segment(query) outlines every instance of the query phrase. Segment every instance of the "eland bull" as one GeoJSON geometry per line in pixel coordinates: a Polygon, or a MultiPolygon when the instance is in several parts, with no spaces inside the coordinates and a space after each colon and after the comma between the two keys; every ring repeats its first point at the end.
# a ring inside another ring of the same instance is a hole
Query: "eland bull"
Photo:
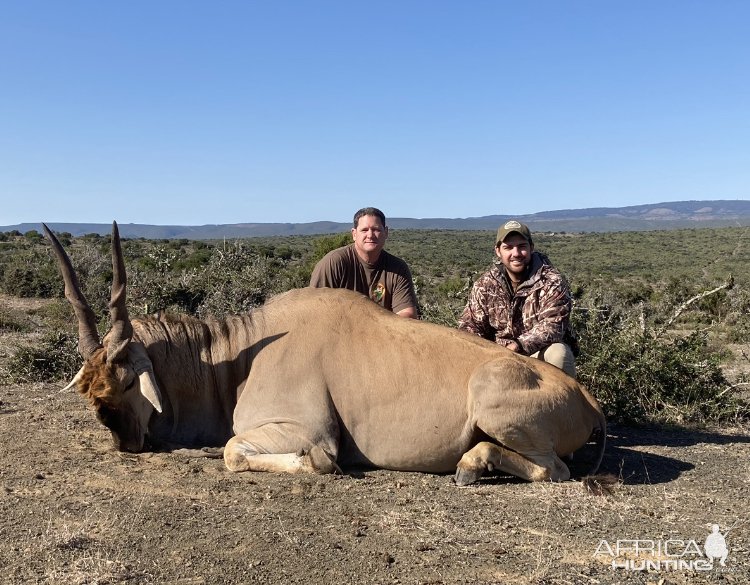
{"type": "Polygon", "coordinates": [[[532,481],[569,479],[570,471],[561,459],[593,440],[599,449],[593,474],[602,459],[606,433],[605,418],[596,400],[577,381],[543,361],[521,356],[478,337],[446,327],[397,317],[358,293],[339,289],[298,289],[279,295],[249,313],[220,320],[173,316],[155,316],[130,320],[126,306],[126,271],[116,222],[112,227],[113,280],[110,305],[111,329],[100,342],[94,314],[83,295],[71,261],[52,232],[44,225],[64,278],[66,295],[79,322],[79,349],[86,362],[71,383],[87,398],[119,450],[137,452],[153,448],[222,446],[226,466],[233,471],[258,471],[327,473],[358,466],[437,473],[454,472],[458,485],[473,483],[486,471],[497,470],[532,481]]]}

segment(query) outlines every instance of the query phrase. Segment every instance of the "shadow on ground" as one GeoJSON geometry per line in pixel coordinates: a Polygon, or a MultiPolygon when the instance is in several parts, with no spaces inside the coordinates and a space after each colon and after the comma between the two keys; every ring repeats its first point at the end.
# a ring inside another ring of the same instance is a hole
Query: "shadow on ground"
{"type": "MultiPolygon", "coordinates": [[[[611,473],[619,477],[626,484],[658,484],[674,481],[684,472],[694,469],[696,465],[691,461],[667,456],[654,452],[662,448],[689,447],[703,444],[720,445],[730,445],[736,443],[750,443],[750,436],[742,433],[722,433],[697,429],[672,427],[610,425],[608,429],[607,446],[599,473],[611,473]]],[[[587,445],[576,457],[570,467],[574,475],[584,475],[587,469],[586,462],[592,460],[591,445],[587,445]]]]}

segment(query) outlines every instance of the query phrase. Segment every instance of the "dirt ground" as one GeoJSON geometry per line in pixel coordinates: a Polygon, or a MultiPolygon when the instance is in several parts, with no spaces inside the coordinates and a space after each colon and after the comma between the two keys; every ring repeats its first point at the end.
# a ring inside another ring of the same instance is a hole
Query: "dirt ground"
{"type": "MultiPolygon", "coordinates": [[[[100,584],[109,583],[253,584],[316,583],[490,584],[750,583],[750,427],[701,430],[611,427],[603,468],[623,482],[610,495],[590,496],[579,482],[531,484],[507,477],[489,477],[468,488],[456,488],[450,476],[382,471],[354,471],[344,476],[301,476],[227,472],[221,459],[194,458],[174,453],[123,454],[112,450],[108,432],[75,393],[50,384],[0,385],[0,583],[100,584]],[[724,566],[709,562],[704,545],[715,523],[724,536],[728,553],[724,566]]],[[[0,330],[0,362],[21,336],[0,330]]],[[[585,468],[586,453],[573,469],[585,468]]]]}

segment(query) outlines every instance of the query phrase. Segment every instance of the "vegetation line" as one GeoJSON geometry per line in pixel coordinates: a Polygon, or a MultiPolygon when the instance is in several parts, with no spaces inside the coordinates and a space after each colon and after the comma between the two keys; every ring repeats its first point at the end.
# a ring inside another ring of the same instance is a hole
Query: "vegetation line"
{"type": "MultiPolygon", "coordinates": [[[[643,232],[581,233],[534,233],[535,248],[547,254],[568,279],[576,301],[571,319],[579,337],[578,377],[598,398],[610,420],[686,424],[750,419],[746,390],[750,360],[734,355],[732,347],[748,343],[750,333],[750,249],[737,243],[747,235],[747,228],[708,228],[643,232]]],[[[132,316],[161,311],[220,317],[250,310],[278,292],[307,285],[315,262],[330,250],[352,241],[349,232],[316,237],[300,236],[208,241],[131,239],[122,241],[128,272],[128,304],[132,316]]],[[[0,233],[0,335],[33,335],[33,344],[6,344],[5,355],[0,351],[0,378],[8,382],[69,381],[80,368],[75,320],[69,305],[64,300],[62,282],[47,244],[37,232],[22,234],[0,233]],[[35,298],[33,311],[25,312],[4,299],[35,298]]],[[[494,231],[406,230],[392,229],[387,249],[407,261],[412,270],[423,320],[454,328],[474,279],[492,264],[494,231]]],[[[63,233],[57,235],[70,251],[85,294],[96,315],[100,332],[107,331],[109,288],[112,277],[109,236],[89,235],[76,237],[63,233]]]]}

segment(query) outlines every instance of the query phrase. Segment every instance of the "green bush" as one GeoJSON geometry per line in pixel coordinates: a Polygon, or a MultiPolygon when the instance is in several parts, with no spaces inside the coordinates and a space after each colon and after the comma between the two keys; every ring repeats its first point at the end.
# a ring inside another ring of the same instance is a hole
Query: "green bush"
{"type": "Polygon", "coordinates": [[[33,229],[26,232],[25,235],[26,238],[34,242],[39,242],[42,240],[43,236],[36,230],[33,230],[33,229]]]}
{"type": "Polygon", "coordinates": [[[205,247],[203,248],[193,250],[188,256],[180,258],[175,262],[175,269],[182,270],[200,269],[206,266],[210,261],[212,254],[212,249],[205,247]]]}
{"type": "Polygon", "coordinates": [[[205,269],[197,276],[193,285],[203,291],[203,298],[196,312],[199,316],[213,315],[220,316],[245,312],[264,303],[272,291],[276,265],[268,257],[260,256],[249,250],[238,241],[223,249],[215,251],[205,269]]]}
{"type": "Polygon", "coordinates": [[[57,331],[46,334],[37,345],[20,347],[9,360],[5,368],[4,376],[9,383],[46,382],[72,379],[80,368],[82,362],[77,350],[77,336],[64,332],[57,331]]]}
{"type": "Polygon", "coordinates": [[[352,237],[350,232],[321,236],[314,239],[313,244],[313,252],[310,260],[313,265],[329,252],[340,247],[348,245],[352,243],[352,237]]]}
{"type": "Polygon", "coordinates": [[[0,331],[5,331],[28,332],[32,330],[32,324],[26,315],[20,311],[0,306],[0,331]]]}
{"type": "Polygon", "coordinates": [[[643,326],[644,322],[640,314],[633,311],[601,305],[593,305],[574,313],[574,325],[579,335],[581,351],[577,366],[579,380],[595,394],[609,419],[625,422],[701,422],[734,418],[746,418],[750,413],[747,403],[727,390],[730,386],[720,367],[720,355],[709,348],[707,333],[698,331],[679,337],[657,336],[643,326]]]}
{"type": "MultiPolygon", "coordinates": [[[[75,270],[77,274],[82,291],[100,321],[107,318],[112,278],[111,252],[108,244],[102,244],[101,240],[83,237],[77,240],[73,249],[68,251],[75,270]]],[[[62,278],[55,263],[56,278],[62,288],[62,278]]]]}
{"type": "Polygon", "coordinates": [[[463,304],[460,305],[447,303],[435,303],[428,302],[419,304],[419,313],[422,320],[452,328],[456,327],[463,308],[463,304]]]}
{"type": "Polygon", "coordinates": [[[470,280],[469,280],[455,276],[446,279],[437,286],[437,292],[442,296],[450,298],[456,298],[467,299],[472,284],[470,280]]]}
{"type": "Polygon", "coordinates": [[[55,329],[66,330],[74,330],[77,325],[77,321],[72,307],[67,300],[63,298],[54,299],[38,308],[29,312],[30,315],[34,315],[39,319],[43,320],[45,326],[55,329]]]}
{"type": "Polygon", "coordinates": [[[50,298],[62,295],[63,287],[59,273],[49,254],[45,253],[39,246],[30,248],[19,248],[12,254],[3,256],[2,268],[0,272],[0,290],[10,295],[23,298],[30,298],[35,297],[50,298]]]}

